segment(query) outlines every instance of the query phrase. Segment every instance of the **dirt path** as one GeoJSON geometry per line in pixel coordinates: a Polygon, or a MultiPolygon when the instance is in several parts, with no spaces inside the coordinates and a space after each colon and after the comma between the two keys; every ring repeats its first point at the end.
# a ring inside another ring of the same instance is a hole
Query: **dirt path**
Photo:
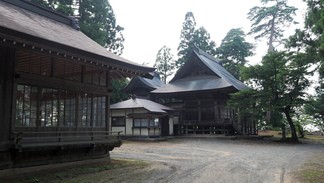
{"type": "Polygon", "coordinates": [[[153,167],[150,167],[150,171],[154,172],[151,178],[144,182],[168,182],[172,183],[187,182],[260,182],[295,182],[293,172],[298,170],[301,165],[306,162],[311,155],[315,153],[324,153],[324,144],[289,144],[259,141],[235,140],[211,138],[197,138],[183,139],[173,139],[166,142],[127,142],[119,148],[114,149],[111,153],[112,158],[144,160],[152,163],[153,167]]]}

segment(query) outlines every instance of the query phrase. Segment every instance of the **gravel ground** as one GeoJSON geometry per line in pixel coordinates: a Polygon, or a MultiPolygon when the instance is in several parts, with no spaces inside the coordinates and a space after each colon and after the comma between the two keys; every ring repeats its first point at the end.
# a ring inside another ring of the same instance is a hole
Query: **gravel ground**
{"type": "Polygon", "coordinates": [[[301,166],[308,161],[311,156],[317,153],[324,153],[324,143],[317,144],[308,142],[301,144],[290,144],[257,140],[234,140],[218,138],[177,138],[162,142],[126,142],[119,148],[115,148],[111,153],[111,158],[122,159],[130,159],[143,160],[152,163],[149,171],[153,172],[151,177],[143,182],[168,182],[173,183],[186,182],[223,182],[256,183],[260,182],[264,183],[269,182],[273,183],[286,182],[296,182],[295,176],[301,166]]]}

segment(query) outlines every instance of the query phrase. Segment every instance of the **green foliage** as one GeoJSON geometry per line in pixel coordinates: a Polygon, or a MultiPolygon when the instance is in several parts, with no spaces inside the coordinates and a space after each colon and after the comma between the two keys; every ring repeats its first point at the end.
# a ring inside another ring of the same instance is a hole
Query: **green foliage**
{"type": "MultiPolygon", "coordinates": [[[[303,49],[307,53],[309,58],[309,62],[318,63],[319,67],[317,69],[322,80],[323,81],[324,77],[324,35],[323,37],[324,29],[324,0],[307,0],[308,11],[305,18],[305,30],[296,30],[295,34],[289,38],[289,46],[299,49],[303,49]]],[[[322,86],[324,89],[324,85],[322,81],[322,86]]]]}
{"type": "Polygon", "coordinates": [[[156,67],[158,72],[162,75],[162,80],[166,85],[167,77],[173,74],[173,71],[175,67],[175,59],[174,61],[173,56],[170,52],[171,50],[169,47],[165,46],[163,46],[158,52],[155,63],[153,67],[156,67]]]}
{"type": "Polygon", "coordinates": [[[45,0],[29,0],[34,3],[42,6],[50,8],[49,7],[49,5],[47,1],[45,0]]]}
{"type": "Polygon", "coordinates": [[[262,106],[260,106],[262,103],[263,98],[262,97],[262,93],[252,89],[247,89],[249,90],[242,90],[238,92],[229,95],[231,95],[230,99],[227,102],[227,106],[231,108],[233,108],[237,110],[244,116],[249,116],[250,120],[254,120],[260,123],[263,121],[264,117],[264,112],[265,112],[262,106]]]}
{"type": "Polygon", "coordinates": [[[275,128],[277,127],[281,128],[281,124],[283,123],[282,121],[283,117],[282,113],[277,110],[272,110],[270,111],[271,113],[270,125],[275,128]]]}
{"type": "MultiPolygon", "coordinates": [[[[80,29],[83,33],[102,46],[106,47],[109,51],[115,54],[120,55],[122,54],[124,47],[123,45],[124,39],[122,32],[124,28],[116,24],[116,20],[115,15],[111,6],[108,0],[103,1],[101,0],[89,0],[85,1],[81,0],[31,0],[35,3],[47,7],[51,8],[60,13],[67,15],[79,16],[79,23],[80,29]],[[75,7],[77,11],[74,11],[72,7],[75,7]],[[74,12],[78,12],[75,15],[74,12]]],[[[117,81],[112,81],[111,85],[113,89],[113,92],[111,96],[111,102],[116,103],[124,100],[130,97],[126,94],[119,91],[125,86],[128,80],[124,79],[117,81]]]]}
{"type": "Polygon", "coordinates": [[[230,30],[222,41],[221,45],[216,50],[216,54],[223,62],[223,67],[228,71],[236,78],[241,80],[241,68],[248,62],[245,58],[253,55],[252,48],[253,50],[253,46],[252,44],[245,41],[244,36],[245,36],[244,31],[240,28],[236,28],[238,29],[232,29],[230,30]]]}
{"type": "Polygon", "coordinates": [[[122,54],[124,48],[123,44],[124,40],[122,32],[124,28],[116,24],[116,20],[115,15],[111,6],[108,1],[94,0],[87,1],[79,1],[79,14],[80,18],[79,23],[81,31],[89,37],[101,45],[105,47],[110,51],[115,54],[120,55],[122,54]]]}
{"type": "Polygon", "coordinates": [[[193,39],[193,35],[195,31],[196,22],[194,16],[192,12],[187,12],[185,16],[185,20],[183,24],[180,37],[180,41],[179,45],[177,49],[179,58],[177,62],[177,68],[180,68],[184,63],[188,57],[190,52],[193,47],[193,45],[190,45],[189,42],[193,39]]]}
{"type": "MultiPolygon", "coordinates": [[[[301,106],[304,102],[303,98],[305,95],[304,91],[310,84],[306,76],[311,73],[307,69],[311,66],[307,62],[305,54],[284,51],[280,52],[270,52],[263,58],[262,63],[257,65],[248,67],[243,70],[243,76],[247,79],[252,80],[255,84],[256,88],[261,94],[259,97],[260,104],[264,110],[277,110],[284,113],[290,126],[292,133],[292,139],[297,141],[296,129],[291,117],[294,113],[294,108],[301,106]]],[[[255,100],[253,97],[249,100],[255,100]]]]}
{"type": "Polygon", "coordinates": [[[324,132],[324,90],[319,88],[317,88],[317,92],[315,96],[310,96],[308,99],[308,101],[304,106],[305,113],[313,117],[313,124],[317,127],[323,132],[324,132]]]}
{"type": "Polygon", "coordinates": [[[318,153],[312,155],[307,163],[306,162],[302,168],[300,176],[302,176],[302,181],[300,182],[318,183],[322,183],[324,179],[324,154],[322,153],[318,153]]]}
{"type": "Polygon", "coordinates": [[[216,44],[215,42],[210,40],[210,35],[204,27],[201,27],[197,29],[195,28],[196,24],[194,16],[192,12],[188,12],[185,16],[185,22],[183,23],[183,27],[181,31],[180,42],[180,43],[177,50],[178,50],[178,54],[179,58],[176,62],[176,68],[180,68],[185,63],[188,58],[190,54],[192,49],[196,46],[201,49],[207,53],[211,55],[215,55],[216,44]]]}
{"type": "Polygon", "coordinates": [[[52,9],[59,13],[69,16],[74,16],[74,9],[73,11],[74,1],[72,0],[32,0],[30,1],[35,3],[52,9]]]}
{"type": "Polygon", "coordinates": [[[323,83],[324,75],[324,35],[323,37],[324,29],[324,0],[304,0],[307,2],[308,10],[305,19],[305,29],[303,30],[297,29],[294,35],[290,36],[287,42],[287,46],[296,50],[301,51],[305,53],[305,58],[306,62],[316,64],[319,66],[315,69],[318,71],[320,78],[319,82],[320,86],[317,89],[317,94],[309,98],[308,101],[304,107],[305,113],[309,115],[313,118],[313,124],[320,129],[324,131],[324,121],[323,112],[321,115],[321,111],[324,111],[323,103],[324,103],[323,95],[324,81],[323,83]]]}
{"type": "Polygon", "coordinates": [[[112,80],[111,82],[111,86],[113,89],[113,91],[110,97],[110,100],[111,104],[117,103],[128,99],[130,98],[130,95],[125,93],[121,91],[129,82],[127,79],[120,79],[118,80],[112,80]]]}
{"type": "MultiPolygon", "coordinates": [[[[141,161],[136,161],[114,160],[110,163],[106,162],[100,162],[102,163],[84,165],[79,167],[74,167],[66,168],[66,167],[59,169],[51,169],[44,172],[39,172],[33,173],[27,176],[18,176],[12,179],[5,180],[0,182],[7,183],[25,183],[48,182],[108,182],[114,177],[120,177],[120,171],[114,175],[110,175],[109,179],[104,179],[98,178],[98,181],[94,181],[94,180],[91,176],[97,177],[102,172],[109,170],[113,171],[114,170],[122,169],[127,172],[128,168],[133,170],[138,169],[145,168],[151,164],[141,161]]],[[[109,173],[104,173],[107,174],[113,173],[109,171],[109,173]]]]}
{"type": "Polygon", "coordinates": [[[300,122],[301,121],[295,121],[294,124],[296,127],[298,134],[300,138],[304,138],[305,136],[304,129],[300,122]]]}
{"type": "Polygon", "coordinates": [[[189,45],[192,45],[193,48],[193,45],[199,48],[207,53],[211,55],[215,55],[216,53],[216,44],[215,42],[210,40],[210,35],[204,27],[201,27],[194,31],[193,39],[189,42],[189,45]]]}
{"type": "Polygon", "coordinates": [[[124,47],[123,45],[124,39],[122,32],[124,28],[116,24],[116,20],[115,15],[111,6],[108,0],[86,0],[88,1],[80,0],[30,0],[33,2],[40,5],[51,8],[57,12],[61,13],[68,16],[75,16],[79,18],[79,23],[80,29],[83,33],[102,46],[106,48],[111,52],[117,55],[122,55],[124,47]]]}
{"type": "Polygon", "coordinates": [[[252,30],[247,34],[255,34],[255,39],[265,38],[269,38],[269,51],[273,51],[273,43],[278,42],[280,43],[283,36],[283,31],[281,26],[286,26],[292,23],[296,24],[298,23],[293,21],[292,15],[295,15],[297,8],[291,6],[287,6],[287,0],[260,0],[264,5],[274,1],[274,5],[270,6],[266,6],[260,7],[256,6],[250,9],[248,14],[248,18],[252,23],[252,30]]]}

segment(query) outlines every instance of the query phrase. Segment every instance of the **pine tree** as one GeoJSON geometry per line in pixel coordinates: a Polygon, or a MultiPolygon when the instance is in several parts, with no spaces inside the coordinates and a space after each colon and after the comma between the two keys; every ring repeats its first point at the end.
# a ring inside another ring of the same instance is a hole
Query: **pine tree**
{"type": "Polygon", "coordinates": [[[274,51],[273,43],[275,42],[282,43],[283,32],[282,27],[289,25],[292,23],[296,24],[297,22],[293,21],[292,15],[295,15],[297,8],[291,6],[287,6],[287,0],[260,0],[264,5],[270,2],[274,2],[274,6],[266,6],[260,7],[256,6],[250,9],[250,12],[248,13],[248,17],[252,23],[252,30],[247,34],[254,34],[256,39],[265,38],[266,36],[269,40],[268,44],[269,46],[268,51],[274,51]]]}
{"type": "MultiPolygon", "coordinates": [[[[259,64],[245,68],[242,73],[244,78],[255,81],[256,89],[257,92],[249,92],[249,96],[246,95],[246,91],[241,91],[235,94],[235,100],[232,99],[232,106],[244,106],[245,104],[251,104],[257,101],[259,106],[264,111],[269,111],[273,110],[278,111],[284,114],[290,126],[293,141],[298,140],[296,129],[292,116],[296,113],[295,109],[305,103],[304,99],[306,95],[305,90],[310,84],[310,83],[306,76],[312,74],[309,70],[310,65],[307,62],[307,56],[305,53],[297,52],[281,51],[283,52],[269,52],[263,59],[261,64],[259,64]]],[[[246,107],[254,108],[256,106],[246,105],[246,107]]],[[[252,111],[255,109],[243,109],[246,110],[252,111]]]]}

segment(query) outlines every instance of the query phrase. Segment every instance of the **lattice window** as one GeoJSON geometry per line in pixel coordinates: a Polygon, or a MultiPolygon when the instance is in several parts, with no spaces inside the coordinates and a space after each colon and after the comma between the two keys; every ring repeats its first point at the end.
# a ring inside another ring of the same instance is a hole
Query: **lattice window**
{"type": "Polygon", "coordinates": [[[44,88],[43,87],[41,91],[40,104],[39,113],[41,114],[40,119],[40,126],[53,127],[58,125],[58,90],[54,89],[44,88]]]}
{"type": "Polygon", "coordinates": [[[78,106],[78,116],[79,126],[91,126],[91,113],[92,107],[91,109],[92,99],[92,95],[88,93],[81,93],[79,97],[78,106]]]}
{"type": "Polygon", "coordinates": [[[94,115],[93,122],[93,126],[99,127],[104,126],[105,126],[106,116],[106,96],[100,95],[94,95],[93,100],[93,117],[94,115]]]}
{"type": "Polygon", "coordinates": [[[145,118],[135,118],[133,121],[133,126],[136,127],[148,127],[149,123],[149,119],[145,118]]]}
{"type": "Polygon", "coordinates": [[[125,126],[126,118],[123,116],[118,116],[116,117],[112,117],[112,121],[110,122],[112,122],[112,126],[125,126]]]}
{"type": "Polygon", "coordinates": [[[74,127],[77,125],[81,127],[85,126],[104,127],[106,123],[106,101],[107,97],[105,95],[101,95],[86,93],[78,93],[74,91],[62,90],[25,85],[17,85],[16,112],[16,126],[29,126],[34,127],[38,126],[49,127],[54,127],[58,126],[63,127],[74,127]]]}
{"type": "Polygon", "coordinates": [[[16,109],[16,126],[25,126],[34,127],[36,126],[37,118],[37,114],[38,88],[34,86],[18,85],[17,88],[16,109]]]}
{"type": "Polygon", "coordinates": [[[61,90],[60,95],[60,126],[75,126],[76,114],[76,93],[73,91],[61,90]]]}

